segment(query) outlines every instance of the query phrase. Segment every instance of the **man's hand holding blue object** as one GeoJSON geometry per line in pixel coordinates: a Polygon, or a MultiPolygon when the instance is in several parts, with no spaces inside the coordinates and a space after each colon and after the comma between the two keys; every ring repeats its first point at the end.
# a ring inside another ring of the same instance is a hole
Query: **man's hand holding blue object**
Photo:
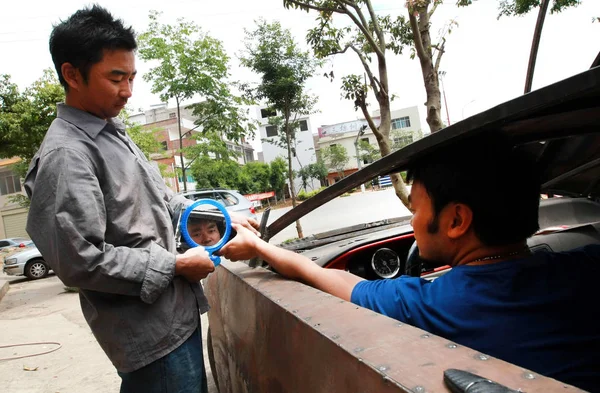
{"type": "Polygon", "coordinates": [[[175,274],[183,277],[190,282],[197,282],[204,278],[209,274],[215,270],[215,265],[209,257],[208,252],[201,246],[188,249],[185,253],[177,255],[176,259],[175,274]]]}

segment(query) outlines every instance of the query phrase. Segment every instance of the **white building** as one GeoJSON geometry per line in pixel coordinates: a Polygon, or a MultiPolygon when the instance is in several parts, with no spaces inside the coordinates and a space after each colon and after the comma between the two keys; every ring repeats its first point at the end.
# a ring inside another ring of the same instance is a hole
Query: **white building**
{"type": "MultiPolygon", "coordinates": [[[[358,154],[355,144],[357,139],[366,141],[379,150],[379,148],[376,138],[365,119],[361,119],[351,121],[329,125],[324,125],[319,128],[319,137],[317,149],[319,151],[333,145],[339,145],[345,148],[349,159],[344,169],[344,177],[359,170],[357,158],[358,154]],[[359,136],[360,130],[364,130],[363,134],[359,136]]],[[[406,145],[422,137],[421,123],[418,108],[416,106],[391,111],[392,129],[390,135],[391,142],[396,145],[406,145]]],[[[329,169],[329,174],[327,180],[330,185],[340,180],[340,173],[334,169],[329,169]]],[[[378,109],[372,115],[374,121],[378,125],[380,120],[378,109]]],[[[363,160],[360,164],[361,168],[371,163],[363,160]]]]}
{"type": "MultiPolygon", "coordinates": [[[[277,127],[269,124],[269,118],[277,114],[265,107],[255,107],[254,110],[255,115],[259,122],[258,133],[260,136],[262,151],[262,156],[265,163],[269,163],[278,157],[282,157],[287,163],[287,150],[275,144],[279,139],[277,127]]],[[[306,116],[297,118],[299,122],[299,129],[296,133],[296,142],[292,154],[292,168],[295,172],[307,165],[316,163],[317,159],[315,149],[310,118],[306,116]]],[[[302,180],[297,176],[294,180],[294,187],[296,194],[302,189],[302,180]]],[[[308,190],[320,188],[320,183],[316,180],[310,180],[308,186],[308,190]]]]}

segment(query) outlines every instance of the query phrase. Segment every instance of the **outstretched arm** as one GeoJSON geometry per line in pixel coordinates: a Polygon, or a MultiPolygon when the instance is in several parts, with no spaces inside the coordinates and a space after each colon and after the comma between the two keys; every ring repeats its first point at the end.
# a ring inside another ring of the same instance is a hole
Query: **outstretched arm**
{"type": "Polygon", "coordinates": [[[349,301],[355,285],[364,279],[347,272],[335,269],[324,269],[302,255],[291,251],[280,248],[265,242],[245,228],[237,224],[232,224],[238,235],[222,248],[220,254],[232,261],[246,260],[257,256],[271,264],[278,272],[285,277],[301,281],[308,285],[343,299],[349,301]]]}

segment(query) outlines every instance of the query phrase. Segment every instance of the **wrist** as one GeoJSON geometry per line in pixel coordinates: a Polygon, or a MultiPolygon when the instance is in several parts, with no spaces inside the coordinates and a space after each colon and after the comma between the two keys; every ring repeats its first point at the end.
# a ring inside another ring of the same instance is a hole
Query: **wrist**
{"type": "Polygon", "coordinates": [[[178,254],[180,255],[176,255],[175,266],[175,275],[182,275],[182,274],[185,269],[185,268],[189,261],[185,254],[178,254]]]}

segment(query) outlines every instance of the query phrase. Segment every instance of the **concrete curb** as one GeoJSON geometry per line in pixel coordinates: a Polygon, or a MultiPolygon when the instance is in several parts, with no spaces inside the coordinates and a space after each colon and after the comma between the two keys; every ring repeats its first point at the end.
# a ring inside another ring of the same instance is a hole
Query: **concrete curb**
{"type": "Polygon", "coordinates": [[[5,294],[8,292],[9,288],[9,282],[7,281],[5,281],[0,288],[0,301],[1,301],[5,294]]]}

